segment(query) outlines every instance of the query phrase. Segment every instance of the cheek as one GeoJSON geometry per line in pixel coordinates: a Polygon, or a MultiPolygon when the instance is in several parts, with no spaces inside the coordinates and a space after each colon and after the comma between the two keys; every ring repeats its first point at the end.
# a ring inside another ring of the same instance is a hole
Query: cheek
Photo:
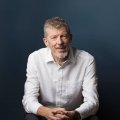
{"type": "Polygon", "coordinates": [[[71,42],[71,40],[67,40],[63,42],[66,44],[69,45],[71,42]]]}
{"type": "Polygon", "coordinates": [[[48,45],[47,45],[51,50],[55,50],[55,46],[54,48],[55,45],[52,43],[48,43],[48,45]]]}
{"type": "Polygon", "coordinates": [[[64,45],[69,46],[71,43],[72,42],[65,42],[64,45]]]}

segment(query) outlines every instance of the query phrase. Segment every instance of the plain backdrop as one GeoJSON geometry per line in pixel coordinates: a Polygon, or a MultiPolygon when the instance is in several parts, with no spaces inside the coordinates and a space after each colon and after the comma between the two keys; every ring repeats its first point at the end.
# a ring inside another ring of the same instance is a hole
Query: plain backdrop
{"type": "Polygon", "coordinates": [[[120,43],[120,0],[0,0],[0,120],[24,120],[24,112],[22,104],[22,100],[24,89],[24,83],[26,79],[26,66],[28,55],[35,50],[44,47],[42,39],[43,35],[43,24],[45,19],[55,16],[59,16],[67,20],[70,26],[73,37],[73,41],[72,46],[85,50],[92,54],[96,58],[97,71],[99,87],[98,87],[100,99],[100,107],[98,113],[99,117],[103,120],[115,120],[119,118],[120,98],[120,43]]]}

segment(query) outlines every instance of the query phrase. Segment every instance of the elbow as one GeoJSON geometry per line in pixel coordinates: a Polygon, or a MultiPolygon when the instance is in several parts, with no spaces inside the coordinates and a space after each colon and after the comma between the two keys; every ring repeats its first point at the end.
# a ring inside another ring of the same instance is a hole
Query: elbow
{"type": "Polygon", "coordinates": [[[95,115],[97,112],[99,108],[99,102],[98,101],[94,103],[93,102],[92,109],[92,113],[91,111],[92,115],[95,115]]]}

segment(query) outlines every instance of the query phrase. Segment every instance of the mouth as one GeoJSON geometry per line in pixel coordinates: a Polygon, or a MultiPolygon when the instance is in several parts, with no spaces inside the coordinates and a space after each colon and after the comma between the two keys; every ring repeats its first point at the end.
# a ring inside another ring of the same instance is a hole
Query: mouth
{"type": "Polygon", "coordinates": [[[66,52],[66,47],[58,47],[60,48],[56,48],[58,52],[66,52]]]}

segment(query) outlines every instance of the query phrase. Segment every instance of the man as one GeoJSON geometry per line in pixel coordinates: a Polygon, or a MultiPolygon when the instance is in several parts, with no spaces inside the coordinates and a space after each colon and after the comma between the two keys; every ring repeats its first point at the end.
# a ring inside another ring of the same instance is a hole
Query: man
{"type": "MultiPolygon", "coordinates": [[[[44,28],[44,36],[43,40],[46,46],[46,48],[39,49],[31,54],[28,59],[27,68],[27,79],[25,83],[25,91],[24,96],[22,101],[24,108],[26,112],[25,120],[77,120],[84,119],[96,114],[99,105],[97,89],[97,82],[94,57],[88,53],[84,51],[73,48],[70,45],[72,41],[72,36],[68,25],[65,20],[58,17],[54,17],[45,21],[44,28]]],[[[95,117],[92,119],[97,120],[95,117]]]]}

